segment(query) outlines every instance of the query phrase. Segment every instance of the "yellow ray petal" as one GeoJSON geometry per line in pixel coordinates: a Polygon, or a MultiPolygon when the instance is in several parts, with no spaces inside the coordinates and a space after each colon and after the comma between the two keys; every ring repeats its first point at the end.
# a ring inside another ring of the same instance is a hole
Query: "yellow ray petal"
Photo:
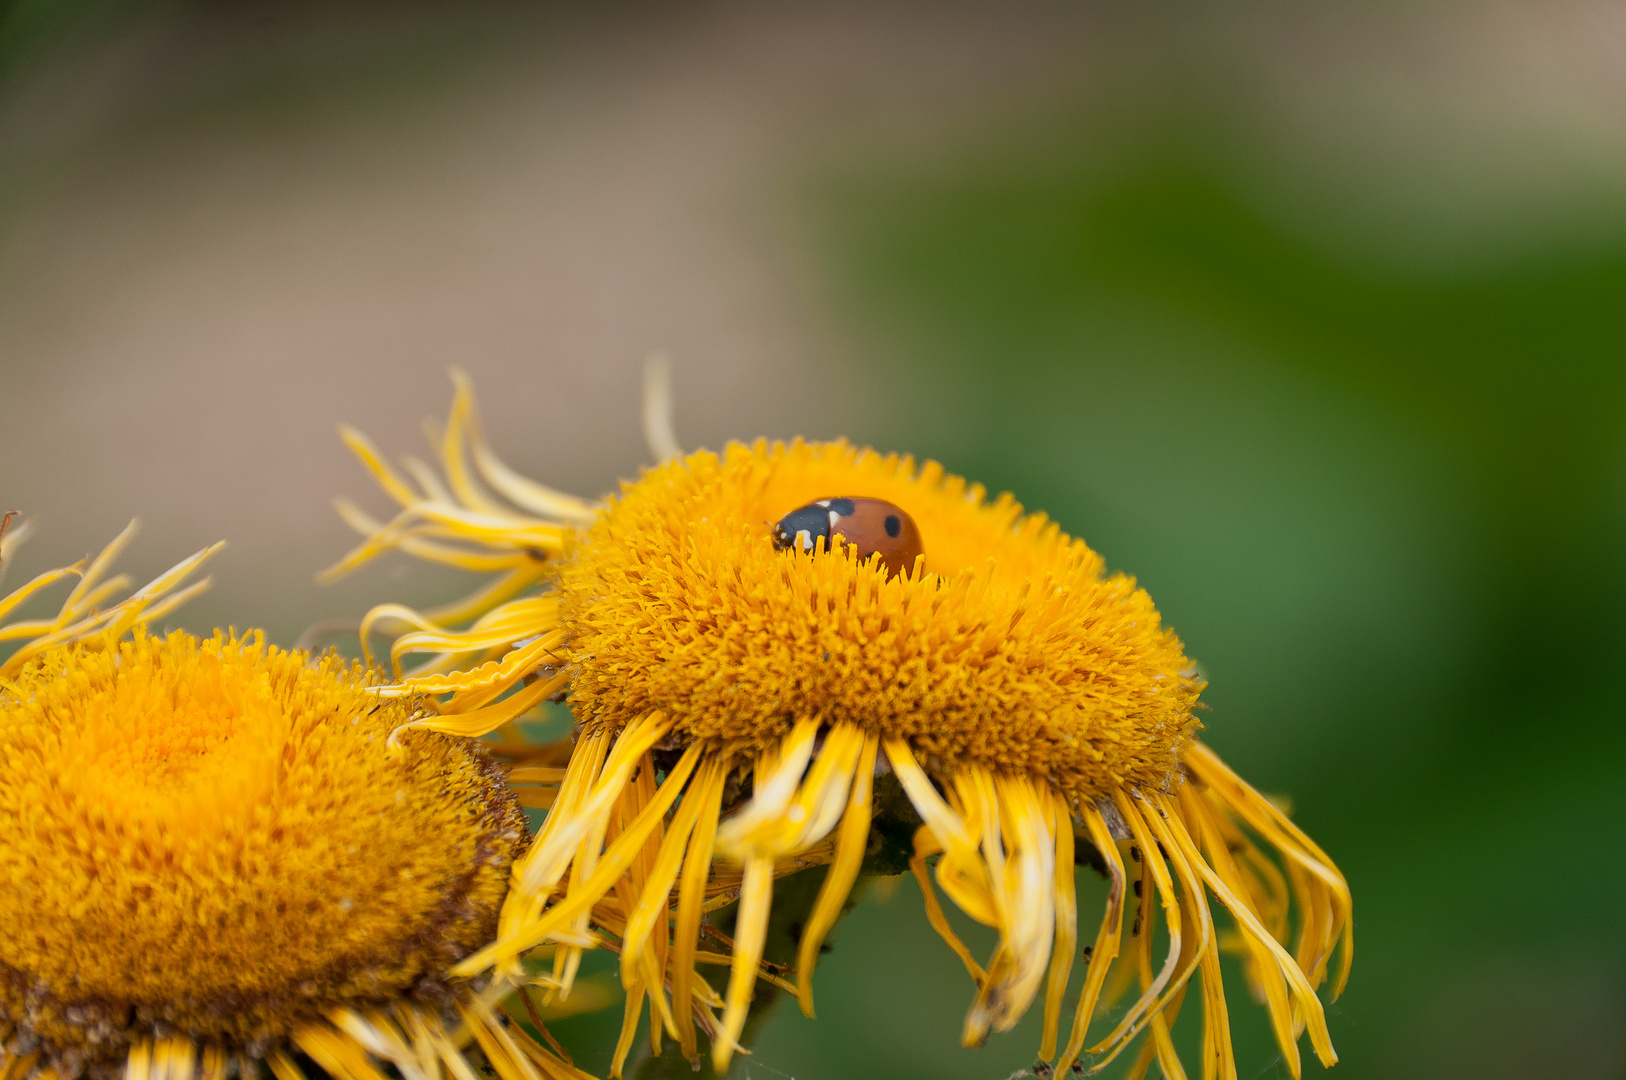
{"type": "Polygon", "coordinates": [[[726,755],[719,755],[714,771],[705,777],[706,785],[695,792],[699,805],[698,818],[681,874],[678,909],[674,927],[671,963],[673,970],[672,1000],[674,1016],[678,1023],[677,1037],[684,1056],[693,1062],[698,1057],[693,1021],[697,1014],[705,1015],[698,1002],[693,1001],[696,990],[709,991],[709,986],[696,980],[693,973],[707,874],[713,853],[724,781],[733,761],[726,755]]]}
{"type": "Polygon", "coordinates": [[[1056,845],[1054,868],[1055,920],[1055,937],[1044,1007],[1043,1026],[1039,1056],[1041,1060],[1051,1061],[1056,1051],[1060,1013],[1072,965],[1077,938],[1076,869],[1074,862],[1074,837],[1071,809],[1063,795],[1051,795],[1050,806],[1056,845]]]}
{"type": "MultiPolygon", "coordinates": [[[[1297,963],[1258,921],[1252,911],[1198,855],[1192,866],[1202,877],[1208,887],[1227,908],[1246,932],[1272,953],[1307,1021],[1312,1044],[1323,1065],[1330,1068],[1338,1059],[1326,1028],[1324,1010],[1308,979],[1297,963]]],[[[1183,830],[1170,830],[1173,838],[1189,859],[1194,853],[1191,842],[1183,830]]]]}
{"type": "Polygon", "coordinates": [[[713,1040],[711,1057],[714,1069],[720,1074],[725,1073],[735,1050],[739,1049],[738,1038],[743,1029],[749,1005],[754,996],[759,963],[764,945],[770,911],[773,879],[772,859],[752,857],[745,861],[745,877],[738,910],[733,956],[725,1008],[718,1035],[713,1040]]]}
{"type": "Polygon", "coordinates": [[[874,770],[879,744],[878,736],[864,734],[838,836],[835,857],[829,868],[798,945],[796,994],[803,1013],[809,1017],[814,1015],[811,980],[817,957],[826,936],[839,917],[856,879],[865,854],[871,822],[871,801],[874,770]]]}
{"type": "MultiPolygon", "coordinates": [[[[1168,953],[1160,972],[1108,1036],[1089,1050],[1092,1055],[1102,1055],[1089,1072],[1094,1073],[1105,1067],[1144,1027],[1165,1005],[1170,994],[1169,985],[1174,978],[1181,958],[1183,913],[1167,866],[1136,804],[1124,793],[1117,792],[1113,802],[1129,827],[1137,845],[1146,871],[1150,873],[1163,909],[1169,938],[1168,953]]],[[[1149,921],[1142,915],[1143,931],[1149,935],[1151,931],[1149,921]]],[[[1143,896],[1143,911],[1149,901],[1143,896]]]]}
{"type": "Polygon", "coordinates": [[[600,508],[597,504],[562,493],[516,473],[500,460],[487,443],[479,418],[476,400],[467,373],[455,367],[450,374],[460,396],[466,388],[466,407],[465,416],[470,446],[476,467],[480,474],[493,488],[516,505],[533,513],[578,524],[586,524],[592,521],[600,508]]]}
{"type": "MultiPolygon", "coordinates": [[[[72,566],[44,572],[2,599],[0,599],[0,620],[38,592],[65,578],[82,574],[85,561],[82,560],[72,566]]],[[[42,625],[49,627],[50,621],[42,625]]]]}
{"type": "Polygon", "coordinates": [[[391,745],[399,745],[399,735],[408,730],[421,729],[472,738],[481,737],[521,715],[556,693],[568,683],[568,673],[561,673],[550,680],[540,680],[496,704],[466,713],[432,717],[416,720],[401,726],[391,736],[391,745]]]}
{"type": "Polygon", "coordinates": [[[409,485],[390,467],[382,454],[366,435],[347,424],[341,424],[338,429],[342,440],[389,496],[402,506],[408,507],[423,497],[409,485]]]}
{"type": "Polygon", "coordinates": [[[1100,810],[1095,804],[1081,804],[1080,813],[1093,844],[1106,864],[1110,883],[1106,906],[1089,959],[1068,1042],[1056,1064],[1055,1075],[1066,1076],[1085,1044],[1088,1026],[1094,1015],[1109,969],[1119,952],[1122,934],[1123,903],[1127,888],[1126,874],[1116,843],[1100,810]]]}
{"type": "Polygon", "coordinates": [[[90,563],[63,606],[60,622],[65,623],[81,615],[79,606],[85,594],[96,587],[112,564],[133,539],[140,527],[138,520],[132,520],[90,563]]]}
{"type": "Polygon", "coordinates": [[[661,820],[699,760],[700,748],[696,745],[684,754],[656,798],[643,811],[636,822],[612,844],[584,882],[571,890],[532,925],[517,929],[455,967],[452,973],[467,977],[542,942],[590,907],[604,895],[637,854],[648,834],[661,820]]]}
{"type": "Polygon", "coordinates": [[[922,825],[914,835],[914,854],[910,866],[922,894],[929,923],[963,962],[974,982],[981,987],[986,973],[948,923],[939,903],[926,863],[927,858],[944,850],[929,826],[922,825]]]}

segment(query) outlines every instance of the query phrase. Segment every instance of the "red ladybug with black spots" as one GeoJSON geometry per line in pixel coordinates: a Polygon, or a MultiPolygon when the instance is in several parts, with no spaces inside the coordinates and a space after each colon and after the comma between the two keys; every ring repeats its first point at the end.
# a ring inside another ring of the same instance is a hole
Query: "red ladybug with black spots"
{"type": "Polygon", "coordinates": [[[917,557],[924,553],[918,527],[908,513],[891,503],[880,499],[857,497],[833,497],[813,501],[784,515],[773,527],[773,542],[777,549],[815,552],[822,537],[828,550],[839,533],[847,545],[855,548],[860,560],[878,556],[887,567],[888,577],[911,573],[917,557]]]}

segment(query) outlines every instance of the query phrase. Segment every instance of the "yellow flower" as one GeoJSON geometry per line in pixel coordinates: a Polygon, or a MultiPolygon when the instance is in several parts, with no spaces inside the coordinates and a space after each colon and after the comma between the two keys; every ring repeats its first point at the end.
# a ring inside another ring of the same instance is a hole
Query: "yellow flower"
{"type": "Polygon", "coordinates": [[[502,576],[467,601],[423,614],[393,604],[374,609],[363,628],[398,633],[391,655],[433,654],[386,692],[443,694],[439,716],[410,725],[476,736],[567,690],[581,730],[543,829],[516,868],[494,942],[454,970],[516,975],[521,954],[546,942],[579,943],[591,920],[618,939],[629,1015],[613,1071],[619,1072],[644,995],[691,1060],[697,1054],[691,1015],[711,1032],[714,1066],[727,1067],[755,987],[775,877],[810,859],[832,863],[799,945],[796,994],[811,1016],[813,963],[856,878],[870,835],[875,777],[891,770],[920,818],[912,863],[933,925],[963,960],[978,989],[964,1027],[966,1046],[1013,1026],[1044,990],[1043,1059],[1055,1058],[1063,1003],[1078,944],[1074,857],[1089,850],[1111,882],[1058,1072],[1087,1052],[1098,1070],[1147,1030],[1136,1067],[1184,1076],[1168,1033],[1194,976],[1202,986],[1204,1076],[1235,1076],[1218,956],[1223,946],[1237,951],[1295,1077],[1303,1032],[1324,1064],[1336,1062],[1317,991],[1337,954],[1333,992],[1342,990],[1352,954],[1349,889],[1328,856],[1196,739],[1192,710],[1202,686],[1145,592],[1045,519],[928,464],[836,443],[758,443],[669,458],[603,505],[572,499],[513,473],[486,446],[466,378],[455,373],[458,391],[439,449],[444,480],[416,461],[409,484],[356,432],[345,437],[403,509],[385,525],[344,503],[340,510],[368,539],[332,571],[339,574],[387,549],[502,576]],[[895,504],[914,519],[924,546],[924,564],[898,576],[846,545],[779,551],[771,529],[782,516],[817,499],[860,496],[895,504]],[[707,896],[729,899],[740,890],[731,977],[720,1021],[696,1000],[690,971],[707,896]],[[993,956],[981,964],[948,927],[931,878],[965,913],[999,932],[993,956]],[[1136,978],[1141,994],[1093,1043],[1087,1034],[1100,1006],[1136,978]],[[1157,912],[1167,933],[1166,956],[1152,954],[1157,912]],[[1234,932],[1216,928],[1210,896],[1228,913],[1234,932]],[[1127,944],[1123,924],[1131,886],[1137,896],[1127,944]]]}
{"type": "MultiPolygon", "coordinates": [[[[0,1077],[122,1075],[131,1080],[221,1080],[232,1072],[258,1076],[262,1060],[280,1080],[300,1080],[311,1062],[337,1080],[382,1080],[381,1060],[410,1080],[473,1079],[464,1048],[471,1038],[504,1080],[583,1075],[497,1018],[493,994],[447,976],[447,968],[492,937],[512,864],[527,842],[526,821],[500,768],[475,743],[429,732],[408,734],[391,754],[388,737],[421,707],[414,697],[380,698],[370,691],[377,678],[360,665],[270,648],[257,635],[151,636],[143,625],[190,594],[176,588],[209,550],[103,612],[92,609],[120,583],[96,584],[127,534],[91,565],[56,619],[6,626],[0,636],[33,638],[0,672],[0,1077]]],[[[4,611],[77,567],[42,576],[0,603],[4,611]]]]}

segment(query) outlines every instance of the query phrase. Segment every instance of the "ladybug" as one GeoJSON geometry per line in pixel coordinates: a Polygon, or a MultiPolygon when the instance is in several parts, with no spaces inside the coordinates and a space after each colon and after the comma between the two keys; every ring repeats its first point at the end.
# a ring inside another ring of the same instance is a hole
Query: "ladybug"
{"type": "Polygon", "coordinates": [[[834,497],[814,501],[784,515],[772,528],[773,544],[779,550],[816,551],[820,537],[828,549],[837,533],[856,549],[860,560],[878,555],[887,567],[889,578],[910,572],[923,547],[918,529],[909,514],[896,505],[879,499],[856,497],[834,497]]]}

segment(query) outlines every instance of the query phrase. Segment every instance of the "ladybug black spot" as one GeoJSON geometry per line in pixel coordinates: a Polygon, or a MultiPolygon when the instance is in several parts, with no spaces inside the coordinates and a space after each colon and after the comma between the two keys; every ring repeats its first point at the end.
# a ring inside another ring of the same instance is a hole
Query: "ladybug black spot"
{"type": "Polygon", "coordinates": [[[885,517],[884,526],[885,530],[888,536],[894,538],[898,537],[901,531],[901,520],[898,515],[890,514],[885,517]]]}
{"type": "Polygon", "coordinates": [[[855,507],[853,499],[849,498],[833,498],[819,502],[829,511],[839,517],[848,517],[854,513],[855,507]]]}

